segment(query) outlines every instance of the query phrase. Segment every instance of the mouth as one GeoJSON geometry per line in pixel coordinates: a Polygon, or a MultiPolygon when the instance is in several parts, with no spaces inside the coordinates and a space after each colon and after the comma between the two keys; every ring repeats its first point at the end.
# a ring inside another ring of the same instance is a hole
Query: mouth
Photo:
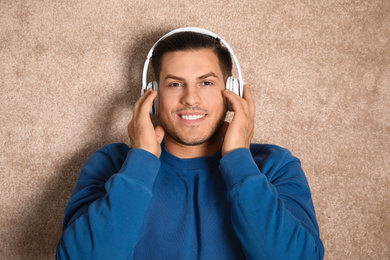
{"type": "Polygon", "coordinates": [[[181,110],[177,111],[177,115],[181,120],[184,124],[189,125],[198,125],[202,123],[208,115],[207,111],[203,110],[204,109],[191,110],[191,111],[182,109],[184,110],[181,110]]]}
{"type": "Polygon", "coordinates": [[[196,115],[179,115],[182,119],[192,121],[198,120],[206,116],[206,114],[198,114],[196,115]]]}

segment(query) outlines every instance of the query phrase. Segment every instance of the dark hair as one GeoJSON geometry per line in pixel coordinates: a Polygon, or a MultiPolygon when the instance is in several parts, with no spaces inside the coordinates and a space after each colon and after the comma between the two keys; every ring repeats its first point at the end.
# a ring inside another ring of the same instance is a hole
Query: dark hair
{"type": "Polygon", "coordinates": [[[226,47],[222,46],[220,40],[211,36],[199,33],[193,32],[180,32],[167,37],[158,42],[153,52],[152,59],[152,65],[157,82],[159,81],[162,59],[164,54],[168,52],[181,51],[186,51],[204,49],[209,49],[213,50],[218,57],[220,67],[222,71],[225,81],[228,77],[232,75],[232,59],[230,53],[226,47]]]}

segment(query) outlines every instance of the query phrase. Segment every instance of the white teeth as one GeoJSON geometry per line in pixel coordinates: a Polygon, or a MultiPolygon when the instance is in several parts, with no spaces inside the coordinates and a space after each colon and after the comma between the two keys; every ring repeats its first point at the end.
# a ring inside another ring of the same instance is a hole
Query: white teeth
{"type": "Polygon", "coordinates": [[[186,120],[196,120],[201,118],[205,116],[205,114],[201,115],[181,115],[182,118],[186,120]]]}

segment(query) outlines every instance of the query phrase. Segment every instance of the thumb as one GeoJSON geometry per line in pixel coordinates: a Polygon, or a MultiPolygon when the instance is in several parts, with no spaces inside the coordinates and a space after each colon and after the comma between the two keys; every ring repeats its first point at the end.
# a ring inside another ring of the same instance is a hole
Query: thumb
{"type": "Polygon", "coordinates": [[[226,133],[230,124],[229,122],[225,121],[222,125],[222,133],[224,139],[226,134],[226,133]]]}
{"type": "Polygon", "coordinates": [[[158,125],[155,129],[156,139],[159,144],[161,144],[162,140],[163,140],[165,135],[165,131],[162,126],[158,125]]]}

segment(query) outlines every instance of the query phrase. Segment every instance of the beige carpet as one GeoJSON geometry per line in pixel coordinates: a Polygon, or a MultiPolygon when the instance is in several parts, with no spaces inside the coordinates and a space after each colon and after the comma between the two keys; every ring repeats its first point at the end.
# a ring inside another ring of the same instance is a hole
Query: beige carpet
{"type": "Polygon", "coordinates": [[[341,0],[287,1],[273,0],[214,1],[204,0],[195,1],[69,0],[53,1],[1,0],[0,5],[0,175],[0,259],[54,259],[55,247],[60,235],[64,210],[81,166],[88,157],[102,145],[114,142],[128,142],[126,126],[132,115],[132,108],[140,93],[142,67],[147,53],[154,41],[171,29],[186,26],[198,26],[214,31],[230,43],[240,61],[246,82],[251,84],[257,102],[256,129],[254,141],[278,144],[288,148],[301,159],[311,186],[322,238],[326,249],[326,259],[390,259],[390,150],[390,0],[341,0]]]}

